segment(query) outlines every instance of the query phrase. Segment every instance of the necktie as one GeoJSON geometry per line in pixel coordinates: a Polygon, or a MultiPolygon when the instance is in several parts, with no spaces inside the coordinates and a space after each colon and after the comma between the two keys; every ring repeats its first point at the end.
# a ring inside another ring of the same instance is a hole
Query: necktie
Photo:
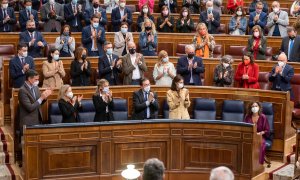
{"type": "Polygon", "coordinates": [[[288,51],[288,58],[290,61],[290,55],[292,51],[294,43],[294,40],[290,40],[290,43],[288,51]]]}
{"type": "Polygon", "coordinates": [[[36,95],[35,94],[34,87],[32,87],[31,90],[34,100],[36,100],[36,95]]]}
{"type": "Polygon", "coordinates": [[[94,9],[94,14],[97,14],[98,13],[97,9],[94,9]]]}
{"type": "Polygon", "coordinates": [[[30,19],[30,11],[29,10],[27,11],[28,19],[30,19]]]}
{"type": "Polygon", "coordinates": [[[51,10],[54,11],[54,5],[51,5],[51,10]]]}
{"type": "MultiPolygon", "coordinates": [[[[145,92],[144,95],[145,103],[148,99],[148,98],[147,94],[149,93],[145,92]]],[[[148,107],[144,110],[145,116],[143,117],[148,118],[147,115],[148,107]]]]}
{"type": "Polygon", "coordinates": [[[23,58],[21,58],[21,63],[24,67],[25,63],[25,59],[23,58]]]}
{"type": "Polygon", "coordinates": [[[92,29],[94,30],[96,35],[93,39],[94,43],[94,49],[97,50],[98,50],[97,45],[97,29],[92,29]]]}
{"type": "MultiPolygon", "coordinates": [[[[3,19],[5,19],[7,15],[7,10],[5,9],[3,9],[3,19]]],[[[7,26],[7,22],[5,25],[4,23],[4,31],[7,31],[8,30],[7,26]]]]}
{"type": "MultiPolygon", "coordinates": [[[[112,55],[109,55],[109,62],[112,67],[113,60],[112,55]]],[[[111,76],[111,78],[114,79],[114,74],[112,69],[111,76]]]]}

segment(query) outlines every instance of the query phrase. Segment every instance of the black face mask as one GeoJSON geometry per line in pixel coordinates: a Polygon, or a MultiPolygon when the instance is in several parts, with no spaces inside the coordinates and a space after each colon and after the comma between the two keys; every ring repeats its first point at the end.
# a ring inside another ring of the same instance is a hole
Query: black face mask
{"type": "Polygon", "coordinates": [[[87,58],[86,54],[83,54],[82,56],[82,60],[85,60],[87,58]]]}
{"type": "Polygon", "coordinates": [[[27,30],[32,33],[33,32],[35,31],[35,28],[28,28],[27,30]]]}
{"type": "Polygon", "coordinates": [[[146,26],[148,27],[145,27],[146,32],[147,31],[152,30],[152,27],[150,26],[146,26]]]}
{"type": "Polygon", "coordinates": [[[289,36],[290,39],[293,40],[295,39],[295,36],[289,36]]]}
{"type": "Polygon", "coordinates": [[[130,55],[131,54],[135,54],[136,53],[136,49],[132,48],[130,49],[129,50],[130,55]]]}
{"type": "Polygon", "coordinates": [[[99,5],[95,3],[96,4],[93,4],[94,9],[95,8],[98,8],[99,6],[99,5]]]}
{"type": "Polygon", "coordinates": [[[189,59],[192,59],[194,57],[194,53],[189,53],[188,56],[189,59]]]}

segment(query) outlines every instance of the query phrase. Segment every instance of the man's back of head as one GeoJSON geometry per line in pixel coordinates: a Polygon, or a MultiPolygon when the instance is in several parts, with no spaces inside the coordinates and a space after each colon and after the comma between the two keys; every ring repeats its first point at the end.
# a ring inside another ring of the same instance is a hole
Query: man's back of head
{"type": "Polygon", "coordinates": [[[210,176],[210,180],[234,180],[234,176],[231,170],[228,168],[224,166],[220,166],[220,167],[215,168],[211,170],[210,176]]]}
{"type": "Polygon", "coordinates": [[[146,161],[144,165],[143,180],[163,180],[164,178],[164,172],[165,168],[163,162],[156,158],[151,158],[146,161]]]}

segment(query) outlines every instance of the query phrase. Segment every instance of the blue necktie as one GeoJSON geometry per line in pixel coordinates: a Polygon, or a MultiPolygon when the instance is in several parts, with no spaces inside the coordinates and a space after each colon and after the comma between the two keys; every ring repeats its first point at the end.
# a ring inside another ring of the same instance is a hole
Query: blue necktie
{"type": "Polygon", "coordinates": [[[294,43],[294,40],[290,40],[290,43],[288,51],[288,58],[290,61],[290,55],[292,51],[294,43]]]}
{"type": "MultiPolygon", "coordinates": [[[[146,109],[144,111],[145,116],[144,117],[145,119],[148,118],[147,115],[148,107],[146,107],[146,109]]],[[[147,92],[144,93],[144,94],[145,103],[148,99],[147,94],[147,92]]]]}

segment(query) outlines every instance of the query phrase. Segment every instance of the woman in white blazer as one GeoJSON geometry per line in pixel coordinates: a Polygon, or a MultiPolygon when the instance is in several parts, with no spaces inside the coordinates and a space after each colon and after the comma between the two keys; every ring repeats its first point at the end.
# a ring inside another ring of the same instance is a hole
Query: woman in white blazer
{"type": "Polygon", "coordinates": [[[118,55],[119,57],[122,56],[123,56],[128,53],[128,44],[129,42],[133,42],[133,37],[131,32],[128,32],[128,26],[127,22],[122,22],[120,27],[120,31],[115,33],[114,42],[114,54],[118,55]]]}

